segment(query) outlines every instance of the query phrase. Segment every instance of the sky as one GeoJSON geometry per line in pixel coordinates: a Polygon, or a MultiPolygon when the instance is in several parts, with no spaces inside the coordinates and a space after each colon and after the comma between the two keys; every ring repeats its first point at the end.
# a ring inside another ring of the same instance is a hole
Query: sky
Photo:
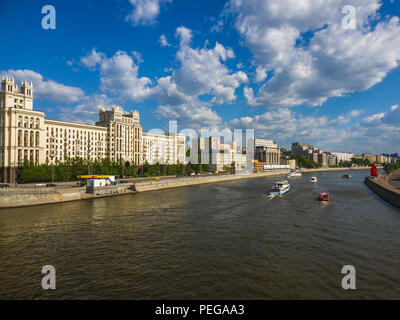
{"type": "Polygon", "coordinates": [[[272,139],[282,147],[289,147],[292,142],[300,141],[313,144],[326,151],[382,154],[400,152],[400,1],[358,0],[162,0],[18,0],[1,0],[0,7],[0,75],[13,77],[17,82],[32,81],[34,86],[34,109],[46,112],[46,118],[75,122],[94,123],[98,117],[98,108],[119,105],[126,111],[139,110],[144,132],[158,127],[167,131],[169,120],[177,120],[178,131],[186,128],[235,129],[254,129],[256,138],[272,139]],[[55,28],[43,29],[42,20],[48,24],[46,4],[55,8],[55,28]]]}

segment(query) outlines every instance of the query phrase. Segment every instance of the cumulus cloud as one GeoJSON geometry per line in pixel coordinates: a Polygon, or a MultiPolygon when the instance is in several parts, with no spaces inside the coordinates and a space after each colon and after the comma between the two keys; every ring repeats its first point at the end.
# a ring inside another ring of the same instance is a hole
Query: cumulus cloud
{"type": "Polygon", "coordinates": [[[76,105],[72,107],[61,107],[58,116],[59,120],[76,122],[81,123],[93,124],[98,121],[99,107],[113,105],[112,99],[103,94],[95,94],[90,96],[86,96],[76,105]]]}
{"type": "Polygon", "coordinates": [[[216,112],[209,107],[197,101],[193,102],[179,105],[180,106],[160,105],[156,110],[156,115],[160,118],[172,119],[177,120],[179,127],[184,128],[188,128],[199,129],[203,127],[213,128],[219,126],[221,123],[221,119],[216,112]]]}
{"type": "Polygon", "coordinates": [[[361,124],[366,127],[381,127],[386,125],[389,126],[399,126],[400,129],[400,106],[398,105],[394,105],[386,112],[378,113],[364,118],[361,124]]]}
{"type": "Polygon", "coordinates": [[[110,58],[105,58],[100,65],[100,81],[101,83],[100,87],[102,91],[119,97],[119,98],[124,100],[141,101],[145,98],[148,97],[151,91],[150,84],[151,86],[151,80],[146,77],[139,77],[138,72],[139,66],[135,64],[132,56],[123,51],[118,51],[110,58]]]}
{"type": "Polygon", "coordinates": [[[160,12],[160,7],[164,4],[173,0],[129,0],[133,8],[132,12],[128,15],[127,15],[125,20],[132,22],[133,25],[150,25],[155,23],[158,16],[160,12]]]}
{"type": "Polygon", "coordinates": [[[367,152],[368,140],[366,137],[367,130],[360,129],[359,123],[356,119],[365,111],[361,110],[353,110],[347,113],[334,118],[330,118],[326,116],[306,116],[295,112],[288,108],[278,108],[273,111],[269,111],[253,117],[248,116],[231,120],[228,125],[233,128],[249,128],[255,130],[256,137],[260,137],[274,139],[281,146],[290,146],[292,142],[299,141],[311,143],[327,151],[337,152],[344,151],[367,152]],[[349,123],[351,119],[354,119],[354,125],[349,123]]]}
{"type": "Polygon", "coordinates": [[[25,70],[20,69],[16,70],[11,69],[6,71],[0,71],[0,76],[6,76],[14,78],[17,85],[23,81],[29,81],[33,83],[34,93],[34,97],[40,99],[47,100],[64,104],[69,104],[77,102],[83,98],[84,94],[83,90],[81,88],[69,86],[62,84],[56,82],[50,79],[45,80],[43,76],[39,73],[32,70],[24,69],[25,70]]]}
{"type": "Polygon", "coordinates": [[[160,46],[162,47],[171,46],[171,44],[169,44],[165,35],[163,34],[162,34],[159,39],[160,46]]]}
{"type": "Polygon", "coordinates": [[[239,86],[248,81],[247,75],[242,71],[232,72],[226,65],[226,61],[235,57],[233,50],[225,47],[217,42],[213,48],[192,48],[190,45],[192,37],[192,30],[182,26],[177,28],[176,35],[180,41],[180,46],[176,55],[177,69],[171,71],[171,74],[153,81],[146,77],[139,77],[139,65],[135,61],[133,56],[123,51],[118,51],[109,59],[105,54],[94,51],[87,57],[86,64],[91,69],[98,65],[100,73],[100,88],[102,92],[122,101],[142,101],[146,99],[155,99],[163,107],[158,110],[164,110],[168,105],[168,109],[180,114],[182,119],[186,119],[189,123],[189,117],[186,113],[192,108],[192,119],[196,115],[200,119],[200,113],[204,112],[205,116],[210,118],[211,123],[215,123],[219,118],[210,107],[211,104],[219,104],[230,103],[237,99],[236,91],[239,86]]]}
{"type": "Polygon", "coordinates": [[[247,75],[242,71],[231,73],[224,63],[228,59],[234,58],[234,54],[232,50],[223,46],[217,42],[214,48],[210,49],[206,48],[198,49],[194,49],[184,44],[177,53],[176,60],[180,63],[180,67],[172,74],[171,79],[186,95],[197,96],[208,94],[213,96],[213,102],[218,103],[231,102],[236,99],[235,90],[243,83],[247,82],[247,75]]]}
{"type": "Polygon", "coordinates": [[[93,48],[88,56],[81,57],[80,61],[84,66],[88,68],[92,68],[101,63],[101,62],[104,58],[104,54],[100,52],[97,52],[95,48],[93,48]]]}
{"type": "Polygon", "coordinates": [[[295,112],[289,108],[278,108],[253,117],[247,116],[231,120],[227,125],[231,128],[248,128],[255,129],[256,137],[260,137],[274,139],[281,146],[290,146],[292,142],[299,141],[313,144],[325,151],[338,152],[354,152],[360,154],[364,152],[369,152],[376,154],[400,151],[400,107],[395,105],[385,112],[372,115],[359,119],[366,110],[360,109],[355,109],[333,118],[326,116],[306,116],[295,112]]]}
{"type": "Polygon", "coordinates": [[[384,19],[374,25],[381,5],[380,0],[367,0],[360,2],[356,0],[283,0],[279,1],[267,0],[251,0],[243,1],[231,0],[229,9],[235,16],[235,26],[243,38],[245,44],[252,52],[257,69],[256,82],[262,81],[265,72],[271,73],[272,77],[262,85],[256,93],[252,87],[246,88],[245,95],[249,104],[266,107],[293,106],[303,104],[314,106],[321,105],[330,97],[337,97],[356,91],[366,90],[383,80],[389,71],[397,67],[400,59],[400,30],[399,19],[395,17],[384,19]],[[356,10],[356,30],[342,28],[342,8],[346,5],[353,5],[356,10]]]}
{"type": "Polygon", "coordinates": [[[183,26],[181,26],[176,29],[175,37],[176,36],[180,41],[180,45],[188,45],[191,41],[193,35],[191,30],[183,26]]]}

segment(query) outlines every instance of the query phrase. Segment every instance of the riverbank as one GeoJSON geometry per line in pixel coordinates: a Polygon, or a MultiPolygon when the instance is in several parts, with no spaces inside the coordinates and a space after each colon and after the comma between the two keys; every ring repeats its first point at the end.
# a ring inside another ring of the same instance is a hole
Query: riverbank
{"type": "Polygon", "coordinates": [[[284,175],[288,173],[287,169],[286,170],[275,171],[255,173],[243,175],[199,176],[192,177],[170,178],[170,179],[146,181],[129,184],[119,184],[116,186],[97,188],[90,192],[84,187],[47,188],[20,188],[0,189],[0,208],[11,208],[38,205],[60,203],[70,201],[93,199],[101,197],[122,195],[131,194],[137,192],[143,192],[188,186],[246,179],[259,178],[269,176],[284,175]]]}
{"type": "MultiPolygon", "coordinates": [[[[366,186],[383,199],[394,206],[400,208],[400,189],[393,185],[387,180],[380,178],[376,178],[366,177],[364,182],[366,186]]],[[[400,176],[400,171],[394,173],[400,176]]]]}

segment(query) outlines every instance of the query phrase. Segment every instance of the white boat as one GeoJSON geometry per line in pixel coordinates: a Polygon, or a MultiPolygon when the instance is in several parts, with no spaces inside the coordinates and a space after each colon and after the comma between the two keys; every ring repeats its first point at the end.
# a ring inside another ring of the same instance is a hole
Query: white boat
{"type": "Polygon", "coordinates": [[[310,179],[311,180],[309,181],[314,183],[318,181],[319,180],[315,177],[311,177],[310,179]]]}
{"type": "Polygon", "coordinates": [[[290,184],[286,181],[279,181],[274,184],[269,192],[269,195],[282,195],[286,193],[290,190],[290,184]]]}
{"type": "Polygon", "coordinates": [[[288,178],[301,177],[302,175],[302,173],[297,171],[292,170],[288,175],[288,178]]]}

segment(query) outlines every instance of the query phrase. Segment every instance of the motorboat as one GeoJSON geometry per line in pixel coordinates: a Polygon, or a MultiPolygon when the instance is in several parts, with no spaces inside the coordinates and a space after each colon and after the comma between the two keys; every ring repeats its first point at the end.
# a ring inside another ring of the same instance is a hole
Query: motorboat
{"type": "Polygon", "coordinates": [[[301,177],[302,175],[302,173],[297,171],[292,170],[288,175],[288,178],[301,177]]]}
{"type": "Polygon", "coordinates": [[[351,175],[349,174],[344,174],[342,177],[346,179],[350,179],[351,177],[351,175]]]}
{"type": "Polygon", "coordinates": [[[323,202],[330,202],[330,197],[328,193],[321,193],[318,198],[318,201],[323,202]]]}
{"type": "Polygon", "coordinates": [[[269,195],[282,195],[286,193],[290,190],[290,185],[286,180],[284,181],[279,181],[274,184],[269,192],[269,195]]]}
{"type": "Polygon", "coordinates": [[[319,180],[315,177],[311,177],[310,180],[310,182],[315,183],[319,180]]]}

